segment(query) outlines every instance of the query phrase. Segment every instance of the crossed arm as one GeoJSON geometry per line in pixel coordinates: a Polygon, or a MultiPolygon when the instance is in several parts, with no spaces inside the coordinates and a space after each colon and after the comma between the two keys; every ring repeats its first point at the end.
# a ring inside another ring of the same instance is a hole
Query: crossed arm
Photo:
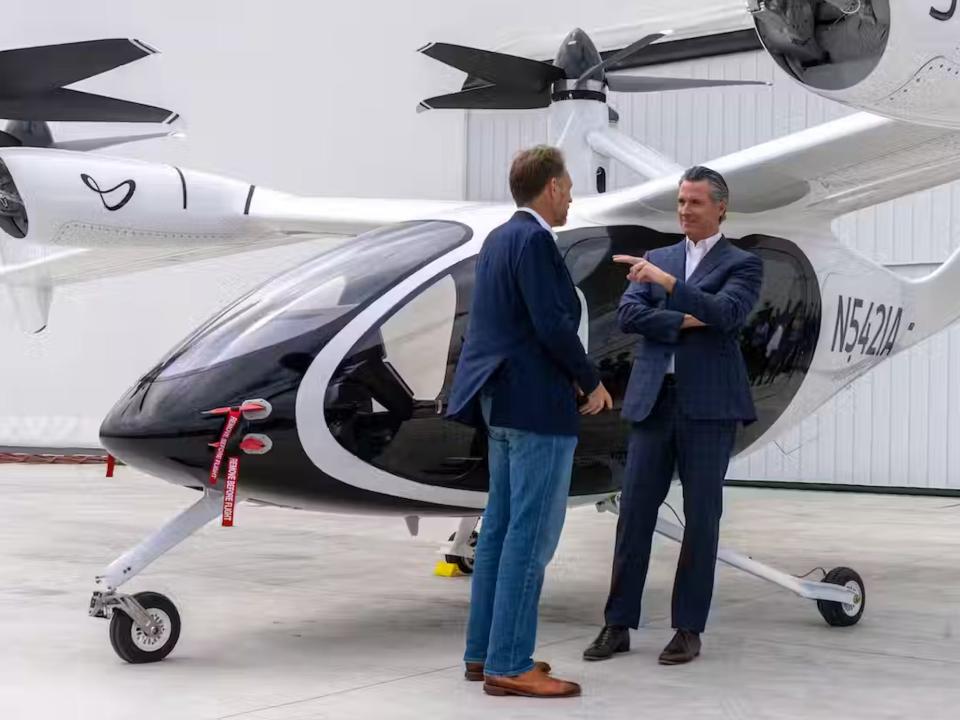
{"type": "Polygon", "coordinates": [[[640,334],[652,340],[665,343],[677,343],[681,330],[708,325],[724,331],[730,331],[742,325],[758,297],[762,281],[762,261],[754,256],[733,268],[722,289],[716,293],[708,293],[665,272],[644,258],[617,255],[614,261],[631,265],[628,277],[633,284],[624,295],[618,310],[619,327],[625,332],[640,334]],[[650,292],[652,284],[658,284],[671,296],[673,309],[658,309],[650,292]]]}

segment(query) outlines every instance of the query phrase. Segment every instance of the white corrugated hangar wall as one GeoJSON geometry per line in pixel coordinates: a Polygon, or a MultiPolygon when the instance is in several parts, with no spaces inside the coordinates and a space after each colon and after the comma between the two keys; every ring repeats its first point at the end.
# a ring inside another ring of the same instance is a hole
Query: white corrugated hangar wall
{"type": "MultiPolygon", "coordinates": [[[[859,380],[778,441],[732,463],[727,477],[732,480],[815,483],[960,491],[960,403],[953,399],[960,390],[960,331],[957,324],[882,365],[859,380]]],[[[610,93],[610,104],[620,113],[620,129],[685,166],[697,164],[843,116],[852,110],[817,96],[787,78],[763,51],[749,51],[644,67],[643,74],[699,78],[771,81],[772,88],[748,87],[646,94],[610,93]]],[[[960,241],[960,182],[842,217],[834,226],[840,240],[896,272],[916,277],[933,271],[960,241]]],[[[546,140],[546,111],[499,112],[477,111],[468,113],[466,180],[468,200],[508,200],[506,169],[515,150],[546,140]]],[[[610,186],[615,189],[637,182],[639,177],[614,162],[610,186]]]]}

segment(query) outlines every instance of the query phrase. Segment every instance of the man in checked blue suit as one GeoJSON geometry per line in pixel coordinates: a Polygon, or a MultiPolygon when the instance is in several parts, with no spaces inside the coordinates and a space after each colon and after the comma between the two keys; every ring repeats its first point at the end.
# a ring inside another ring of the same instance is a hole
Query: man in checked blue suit
{"type": "Polygon", "coordinates": [[[759,295],[762,282],[762,260],[733,246],[719,231],[727,210],[729,191],[721,175],[705,167],[693,167],[682,176],[678,196],[678,218],[686,237],[678,244],[648,252],[644,259],[616,255],[613,260],[628,264],[630,284],[617,310],[620,329],[638,336],[635,359],[623,405],[623,417],[632,423],[617,531],[611,586],[605,612],[605,627],[584,653],[585,660],[602,660],[629,649],[629,629],[639,626],[641,601],[657,517],[676,470],[683,488],[685,527],[672,596],[672,627],[677,631],[658,659],[665,666],[686,663],[698,656],[712,598],[722,503],[722,487],[739,422],[754,422],[756,416],[738,336],[759,295]]]}
{"type": "Polygon", "coordinates": [[[555,552],[563,524],[579,427],[577,398],[583,399],[579,414],[595,414],[613,405],[577,334],[581,312],[579,296],[556,245],[552,227],[565,225],[571,198],[571,180],[559,150],[540,145],[517,156],[510,169],[510,190],[520,210],[487,237],[478,257],[475,288],[469,326],[454,379],[447,416],[488,433],[489,494],[475,559],[465,655],[466,679],[482,681],[487,694],[539,697],[567,697],[581,694],[578,684],[551,677],[549,665],[532,659],[536,636],[539,600],[546,566],[555,552]]]}

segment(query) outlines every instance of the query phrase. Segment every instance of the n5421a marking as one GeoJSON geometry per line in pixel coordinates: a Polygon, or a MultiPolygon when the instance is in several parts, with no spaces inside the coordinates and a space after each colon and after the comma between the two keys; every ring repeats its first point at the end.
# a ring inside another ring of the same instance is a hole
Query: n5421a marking
{"type": "Polygon", "coordinates": [[[848,356],[847,361],[851,361],[854,354],[879,357],[891,355],[901,327],[903,308],[882,303],[868,302],[860,298],[838,296],[838,306],[831,351],[848,356]]]}

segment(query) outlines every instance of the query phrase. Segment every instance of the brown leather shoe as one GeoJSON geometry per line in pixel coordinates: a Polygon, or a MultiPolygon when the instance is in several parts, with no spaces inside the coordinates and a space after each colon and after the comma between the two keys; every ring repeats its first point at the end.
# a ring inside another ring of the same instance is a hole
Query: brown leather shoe
{"type": "MultiPolygon", "coordinates": [[[[465,664],[465,671],[464,676],[467,681],[480,681],[484,680],[484,664],[481,662],[469,662],[465,664]]],[[[539,668],[545,673],[550,673],[552,669],[548,663],[541,661],[534,661],[534,669],[539,668]]]]}
{"type": "Polygon", "coordinates": [[[530,671],[517,676],[510,677],[500,676],[485,676],[484,691],[487,695],[502,696],[518,696],[540,698],[556,698],[580,696],[581,688],[579,684],[554,678],[544,672],[541,668],[536,667],[530,671]]]}
{"type": "Polygon", "coordinates": [[[678,628],[673,638],[664,649],[659,657],[659,664],[664,665],[675,665],[688,663],[700,655],[701,641],[698,633],[678,628]]]}

